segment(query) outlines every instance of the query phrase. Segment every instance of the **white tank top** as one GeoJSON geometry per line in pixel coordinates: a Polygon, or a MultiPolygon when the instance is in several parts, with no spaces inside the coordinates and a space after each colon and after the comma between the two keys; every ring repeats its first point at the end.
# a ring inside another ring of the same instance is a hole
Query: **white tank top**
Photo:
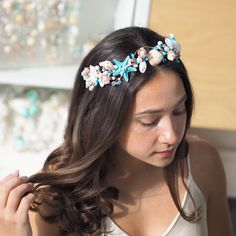
{"type": "MultiPolygon", "coordinates": [[[[178,213],[166,230],[161,236],[208,236],[207,221],[207,207],[205,198],[203,194],[195,182],[191,174],[190,161],[189,156],[188,159],[189,175],[187,185],[195,201],[197,207],[200,207],[201,218],[198,222],[192,223],[187,221],[181,216],[179,212],[178,213]]],[[[106,236],[130,236],[124,232],[118,225],[109,218],[106,218],[106,227],[107,231],[112,231],[106,236]]],[[[181,206],[182,205],[185,212],[189,213],[193,213],[194,207],[191,198],[186,190],[181,206]]]]}

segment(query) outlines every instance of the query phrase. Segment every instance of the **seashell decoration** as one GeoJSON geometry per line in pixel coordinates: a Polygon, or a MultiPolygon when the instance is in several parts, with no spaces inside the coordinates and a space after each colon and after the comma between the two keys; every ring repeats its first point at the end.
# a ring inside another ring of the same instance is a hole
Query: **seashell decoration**
{"type": "Polygon", "coordinates": [[[142,74],[143,73],[145,72],[147,67],[147,63],[144,61],[140,63],[139,66],[139,70],[142,74]]]}
{"type": "Polygon", "coordinates": [[[173,41],[171,39],[167,38],[166,37],[165,42],[170,49],[173,49],[174,47],[173,41]]]}
{"type": "Polygon", "coordinates": [[[171,51],[168,51],[167,55],[167,59],[170,61],[174,61],[176,57],[176,53],[174,51],[170,50],[171,51]]]}
{"type": "Polygon", "coordinates": [[[160,64],[164,57],[162,53],[154,49],[152,49],[148,54],[149,63],[153,66],[160,64]]]}
{"type": "Polygon", "coordinates": [[[143,47],[142,47],[137,51],[138,57],[139,57],[143,59],[143,57],[144,59],[147,53],[146,49],[143,47]]]}
{"type": "Polygon", "coordinates": [[[141,47],[133,53],[127,56],[123,62],[116,59],[112,59],[115,64],[109,61],[104,61],[99,63],[99,66],[91,66],[87,69],[84,69],[81,74],[86,83],[86,88],[88,88],[92,91],[95,86],[100,85],[100,87],[104,87],[106,84],[110,84],[113,86],[121,84],[121,79],[124,79],[127,83],[129,80],[129,73],[138,71],[144,74],[147,68],[147,62],[148,60],[151,66],[155,66],[168,61],[174,61],[179,62],[178,58],[180,57],[180,45],[176,40],[173,34],[169,34],[169,37],[164,38],[166,42],[158,41],[156,46],[153,47],[149,46],[145,46],[141,47]],[[147,55],[145,47],[149,49],[152,48],[147,55]]]}

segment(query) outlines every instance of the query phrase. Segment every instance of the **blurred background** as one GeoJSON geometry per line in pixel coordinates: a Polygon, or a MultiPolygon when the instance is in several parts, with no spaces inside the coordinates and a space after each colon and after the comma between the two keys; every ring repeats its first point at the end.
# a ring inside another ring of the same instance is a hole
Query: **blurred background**
{"type": "Polygon", "coordinates": [[[185,1],[163,0],[66,0],[1,0],[0,5],[0,178],[19,168],[21,174],[28,175],[40,170],[47,155],[62,142],[64,128],[67,116],[68,102],[78,66],[84,55],[102,38],[113,30],[132,25],[149,27],[164,35],[173,32],[181,44],[183,53],[182,58],[188,69],[196,97],[196,108],[190,133],[206,138],[211,143],[216,146],[221,155],[227,178],[227,190],[232,218],[236,233],[236,102],[236,69],[235,65],[236,45],[236,14],[236,2],[232,0],[185,1]]]}

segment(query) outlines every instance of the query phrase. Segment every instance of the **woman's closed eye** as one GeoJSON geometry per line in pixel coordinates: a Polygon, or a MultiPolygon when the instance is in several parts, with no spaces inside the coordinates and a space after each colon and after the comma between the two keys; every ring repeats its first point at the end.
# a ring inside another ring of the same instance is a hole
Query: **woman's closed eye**
{"type": "MultiPolygon", "coordinates": [[[[147,127],[152,127],[157,125],[160,120],[160,118],[157,118],[157,119],[150,121],[145,121],[141,120],[138,122],[140,122],[142,126],[147,127]]],[[[186,107],[180,109],[178,109],[174,111],[173,112],[173,116],[180,116],[186,114],[186,107]]]]}
{"type": "Polygon", "coordinates": [[[160,119],[155,119],[157,120],[146,122],[148,121],[143,122],[145,121],[140,121],[141,125],[148,127],[155,126],[158,124],[159,120],[160,119]]]}

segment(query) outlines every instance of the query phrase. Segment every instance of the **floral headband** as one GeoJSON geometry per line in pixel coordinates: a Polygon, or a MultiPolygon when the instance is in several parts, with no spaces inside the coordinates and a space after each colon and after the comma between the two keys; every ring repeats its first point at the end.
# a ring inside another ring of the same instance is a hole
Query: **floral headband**
{"type": "Polygon", "coordinates": [[[165,37],[165,43],[158,41],[156,46],[152,47],[146,46],[139,48],[136,52],[131,54],[127,56],[123,62],[113,59],[114,64],[110,61],[107,60],[99,63],[99,65],[93,66],[85,67],[81,74],[86,83],[86,87],[91,91],[97,86],[103,87],[106,85],[110,84],[114,86],[121,84],[122,77],[127,83],[129,80],[129,72],[135,72],[138,70],[142,73],[146,72],[147,64],[147,60],[152,67],[161,63],[165,63],[167,60],[179,62],[181,48],[179,43],[176,40],[173,34],[169,34],[169,37],[165,37]],[[148,53],[146,49],[151,49],[148,53]]]}

